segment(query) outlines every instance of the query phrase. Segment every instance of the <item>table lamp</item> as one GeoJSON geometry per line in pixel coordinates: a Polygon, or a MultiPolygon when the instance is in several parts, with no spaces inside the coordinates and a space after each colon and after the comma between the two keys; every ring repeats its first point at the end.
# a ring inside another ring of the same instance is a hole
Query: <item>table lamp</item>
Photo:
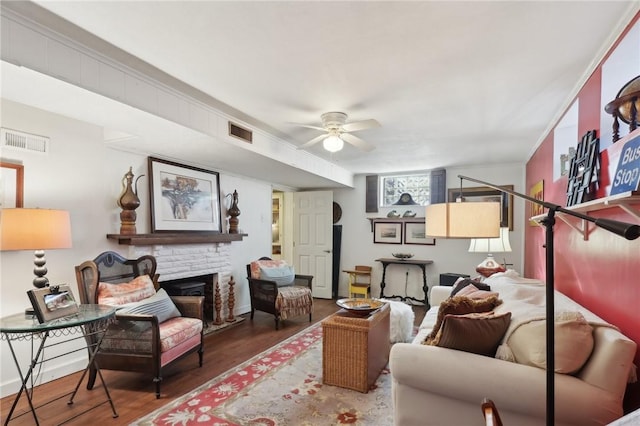
{"type": "Polygon", "coordinates": [[[69,211],[31,208],[7,208],[0,211],[0,251],[25,250],[35,250],[34,269],[35,277],[33,281],[34,287],[39,288],[47,287],[50,283],[46,277],[47,270],[44,249],[55,249],[72,248],[70,221],[69,211]]]}
{"type": "Polygon", "coordinates": [[[506,261],[504,266],[496,261],[493,256],[493,253],[504,252],[510,252],[512,251],[509,240],[509,229],[506,227],[500,227],[500,237],[496,238],[475,238],[470,240],[469,252],[475,252],[488,253],[487,257],[476,267],[476,271],[484,277],[488,277],[497,272],[502,272],[506,271],[506,261]]]}

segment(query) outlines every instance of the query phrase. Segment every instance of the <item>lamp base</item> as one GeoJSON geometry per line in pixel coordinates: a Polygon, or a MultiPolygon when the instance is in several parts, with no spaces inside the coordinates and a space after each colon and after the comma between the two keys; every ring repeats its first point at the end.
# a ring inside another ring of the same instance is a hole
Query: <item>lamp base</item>
{"type": "Polygon", "coordinates": [[[33,281],[34,287],[39,288],[43,288],[48,286],[49,282],[48,278],[45,276],[47,273],[45,254],[44,250],[35,250],[34,267],[33,271],[36,276],[33,281]]]}
{"type": "Polygon", "coordinates": [[[487,258],[476,267],[476,272],[483,276],[487,278],[492,275],[499,272],[505,272],[506,268],[495,260],[491,254],[488,254],[487,258]]]}
{"type": "Polygon", "coordinates": [[[498,268],[491,269],[485,268],[481,268],[477,267],[476,270],[479,274],[486,278],[487,278],[496,273],[500,272],[504,272],[507,270],[503,267],[501,266],[498,268]]]}

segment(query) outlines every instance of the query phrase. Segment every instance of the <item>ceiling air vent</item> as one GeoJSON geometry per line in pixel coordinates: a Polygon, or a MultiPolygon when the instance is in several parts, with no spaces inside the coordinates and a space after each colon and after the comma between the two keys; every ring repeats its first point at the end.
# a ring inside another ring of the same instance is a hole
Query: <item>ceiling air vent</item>
{"type": "Polygon", "coordinates": [[[248,143],[252,143],[252,131],[242,127],[234,123],[229,122],[229,135],[240,139],[248,143]]]}
{"type": "Polygon", "coordinates": [[[9,148],[17,150],[47,154],[49,150],[49,146],[50,138],[45,136],[36,135],[10,129],[2,128],[0,130],[0,148],[9,148]]]}

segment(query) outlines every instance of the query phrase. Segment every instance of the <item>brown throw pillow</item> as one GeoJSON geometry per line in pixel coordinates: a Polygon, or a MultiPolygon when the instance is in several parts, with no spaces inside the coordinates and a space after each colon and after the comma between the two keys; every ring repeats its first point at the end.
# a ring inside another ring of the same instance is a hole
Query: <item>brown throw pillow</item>
{"type": "Polygon", "coordinates": [[[436,322],[431,332],[427,337],[424,343],[430,345],[430,341],[434,339],[439,330],[445,315],[449,314],[458,315],[462,315],[466,314],[492,311],[495,307],[501,304],[503,302],[496,296],[480,299],[473,299],[462,296],[455,296],[447,299],[440,304],[436,322]]]}
{"type": "Polygon", "coordinates": [[[441,328],[433,342],[432,345],[493,357],[510,323],[511,317],[511,311],[497,316],[492,312],[485,313],[477,313],[462,315],[446,315],[441,328]]]}
{"type": "Polygon", "coordinates": [[[476,299],[487,298],[491,296],[498,296],[498,292],[494,292],[490,291],[480,290],[474,285],[469,285],[464,287],[461,291],[457,293],[457,296],[464,296],[472,299],[476,299]]]}
{"type": "Polygon", "coordinates": [[[454,284],[454,288],[452,289],[451,296],[455,296],[459,292],[466,287],[470,285],[474,285],[477,289],[482,290],[489,291],[491,290],[490,286],[479,281],[472,279],[462,279],[454,284]]]}

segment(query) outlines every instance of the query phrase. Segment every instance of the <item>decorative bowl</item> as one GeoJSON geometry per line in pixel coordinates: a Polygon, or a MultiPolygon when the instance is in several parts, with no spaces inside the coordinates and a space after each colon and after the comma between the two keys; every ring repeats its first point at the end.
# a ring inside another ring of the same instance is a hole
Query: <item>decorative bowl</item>
{"type": "Polygon", "coordinates": [[[360,316],[366,316],[379,309],[383,306],[384,302],[375,299],[355,298],[347,298],[343,299],[336,300],[337,305],[352,314],[360,316]]]}
{"type": "Polygon", "coordinates": [[[393,256],[401,260],[405,260],[410,258],[413,257],[413,254],[405,253],[392,253],[393,256]]]}

